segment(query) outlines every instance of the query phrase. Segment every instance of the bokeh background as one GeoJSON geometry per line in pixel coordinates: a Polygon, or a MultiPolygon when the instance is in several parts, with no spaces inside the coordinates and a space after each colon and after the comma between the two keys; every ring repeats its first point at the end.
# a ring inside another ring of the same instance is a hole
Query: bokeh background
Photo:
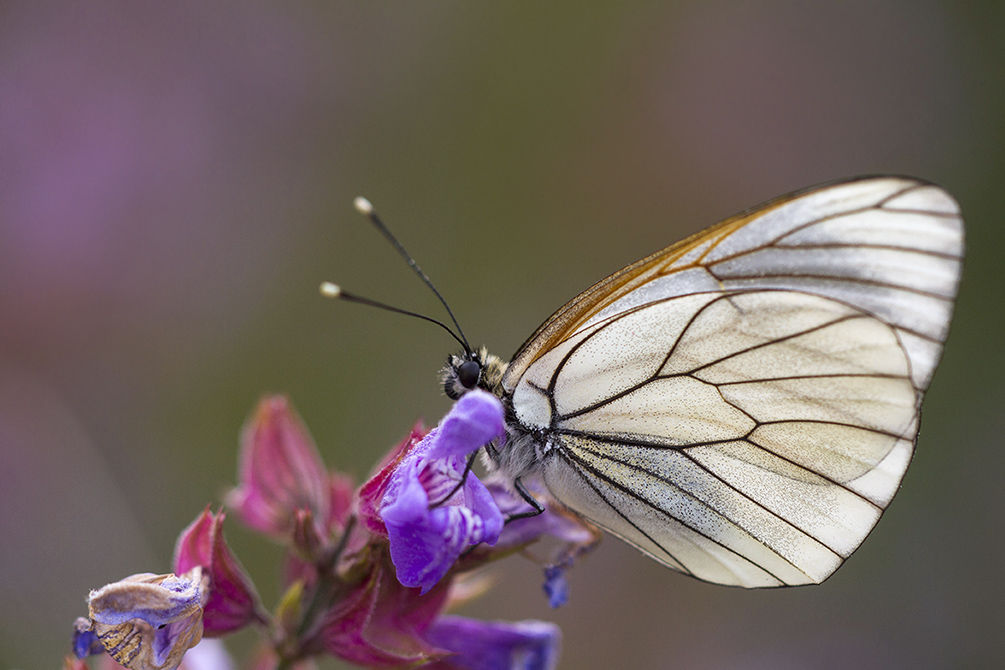
{"type": "MultiPolygon", "coordinates": [[[[926,403],[918,450],[901,492],[862,549],[825,586],[755,593],[707,585],[676,575],[611,538],[571,573],[572,603],[557,612],[546,607],[537,566],[516,557],[498,566],[501,586],[465,611],[482,618],[555,620],[565,632],[562,668],[990,668],[1003,666],[1005,407],[1003,248],[1005,192],[1005,2],[918,0],[609,2],[421,2],[161,3],[9,1],[0,4],[0,668],[57,668],[89,589],[139,571],[167,572],[176,534],[235,480],[238,430],[261,393],[287,392],[309,425],[329,465],[361,476],[421,416],[433,422],[448,408],[434,375],[453,342],[428,324],[318,297],[317,283],[328,278],[369,296],[438,316],[439,305],[350,204],[366,194],[448,297],[470,338],[507,357],[546,316],[583,288],[634,260],[750,205],[813,183],[865,173],[905,173],[940,182],[960,199],[967,223],[968,253],[957,319],[926,403]]],[[[227,534],[270,603],[274,602],[277,551],[231,523],[227,534]]]]}

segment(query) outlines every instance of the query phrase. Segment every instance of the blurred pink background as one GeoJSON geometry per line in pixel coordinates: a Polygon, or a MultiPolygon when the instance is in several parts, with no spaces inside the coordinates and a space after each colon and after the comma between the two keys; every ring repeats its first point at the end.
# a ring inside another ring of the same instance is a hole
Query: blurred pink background
{"type": "MultiPolygon", "coordinates": [[[[557,612],[547,609],[537,566],[516,557],[499,566],[501,586],[465,611],[482,618],[555,620],[565,632],[563,668],[977,668],[1002,666],[1005,529],[1000,479],[1005,463],[1002,218],[1005,207],[1005,9],[998,4],[918,1],[617,3],[587,9],[579,3],[276,3],[81,3],[19,1],[0,9],[0,668],[58,667],[88,590],[137,571],[167,572],[176,534],[235,480],[238,429],[261,393],[288,392],[314,434],[328,464],[361,477],[419,416],[434,422],[448,407],[434,376],[452,341],[428,325],[318,297],[317,283],[328,278],[366,295],[439,317],[439,306],[350,205],[355,195],[366,195],[450,301],[469,337],[507,357],[551,311],[604,275],[743,208],[817,182],[867,173],[909,173],[944,185],[960,199],[967,223],[968,258],[954,329],[926,403],[917,455],[897,499],[862,549],[823,587],[749,592],[702,584],[670,572],[612,538],[571,573],[571,603],[557,612]]],[[[227,535],[272,605],[277,552],[232,523],[227,535]]]]}

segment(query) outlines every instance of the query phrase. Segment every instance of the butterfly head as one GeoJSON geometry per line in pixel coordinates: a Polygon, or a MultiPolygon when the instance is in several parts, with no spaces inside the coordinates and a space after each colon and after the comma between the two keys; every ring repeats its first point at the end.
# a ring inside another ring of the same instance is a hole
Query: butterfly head
{"type": "Polygon", "coordinates": [[[477,350],[450,355],[440,375],[445,394],[453,400],[457,400],[467,392],[476,388],[488,391],[501,398],[503,394],[501,380],[507,366],[500,358],[489,353],[483,346],[477,350]]]}

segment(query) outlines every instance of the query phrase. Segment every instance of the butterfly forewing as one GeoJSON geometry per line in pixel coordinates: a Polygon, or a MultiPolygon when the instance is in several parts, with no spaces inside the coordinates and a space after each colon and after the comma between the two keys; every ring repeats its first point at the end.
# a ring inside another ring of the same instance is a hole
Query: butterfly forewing
{"type": "Polygon", "coordinates": [[[513,431],[533,436],[543,457],[536,468],[556,499],[671,567],[708,581],[754,587],[820,582],[832,573],[868,534],[896,490],[911,457],[921,399],[940,355],[958,283],[962,249],[962,225],[956,203],[940,188],[910,179],[886,177],[855,180],[788,196],[734,218],[626,268],[584,292],[549,319],[519,351],[502,381],[513,408],[513,431]]]}

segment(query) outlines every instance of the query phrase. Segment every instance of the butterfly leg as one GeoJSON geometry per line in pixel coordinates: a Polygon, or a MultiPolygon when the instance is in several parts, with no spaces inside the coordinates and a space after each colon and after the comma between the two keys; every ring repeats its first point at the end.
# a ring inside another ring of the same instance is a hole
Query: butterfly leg
{"type": "Polygon", "coordinates": [[[514,487],[523,500],[529,504],[533,509],[530,511],[508,515],[505,521],[507,523],[519,519],[537,516],[543,513],[545,509],[527,490],[522,483],[520,477],[516,477],[513,482],[514,487]]]}

